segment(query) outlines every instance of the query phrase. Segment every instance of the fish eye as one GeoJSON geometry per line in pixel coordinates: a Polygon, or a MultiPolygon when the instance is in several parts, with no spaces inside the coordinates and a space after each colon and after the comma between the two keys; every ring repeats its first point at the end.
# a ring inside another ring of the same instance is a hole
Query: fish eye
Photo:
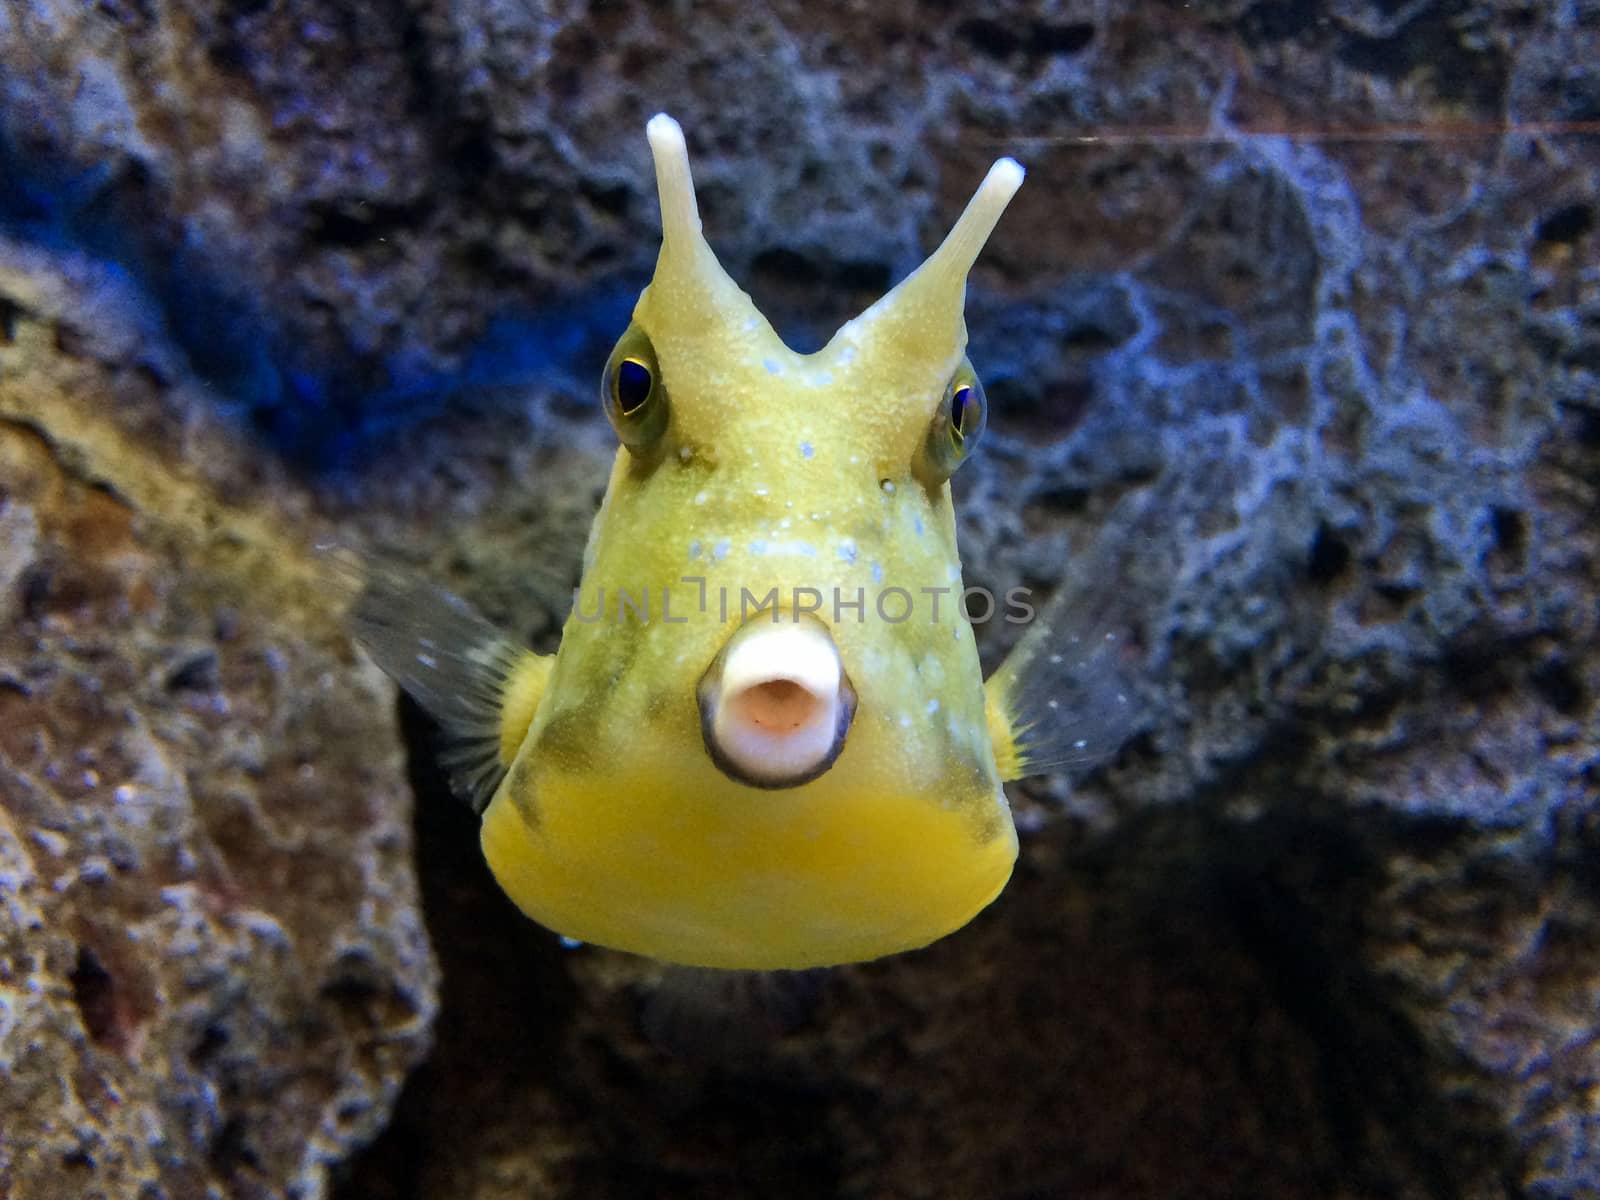
{"type": "Polygon", "coordinates": [[[619,413],[626,417],[634,416],[646,402],[653,387],[653,373],[648,365],[636,358],[630,357],[622,360],[618,365],[613,385],[619,413]]]}
{"type": "Polygon", "coordinates": [[[982,386],[969,362],[964,360],[948,385],[930,428],[921,454],[917,474],[932,487],[941,484],[949,478],[971,452],[986,427],[987,403],[982,386]]]}
{"type": "Polygon", "coordinates": [[[601,389],[604,408],[622,443],[634,454],[646,453],[659,441],[666,429],[669,407],[654,350],[647,335],[636,325],[630,325],[611,353],[605,368],[601,389]]]}

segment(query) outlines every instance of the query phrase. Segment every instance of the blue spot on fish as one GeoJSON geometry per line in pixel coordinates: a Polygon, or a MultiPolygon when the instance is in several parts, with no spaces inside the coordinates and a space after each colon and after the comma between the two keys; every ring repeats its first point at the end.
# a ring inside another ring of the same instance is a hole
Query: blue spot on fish
{"type": "Polygon", "coordinates": [[[763,365],[769,374],[776,376],[782,374],[782,367],[778,362],[770,358],[763,359],[763,365]]]}
{"type": "Polygon", "coordinates": [[[881,584],[883,581],[883,571],[880,564],[875,562],[871,564],[871,575],[872,581],[876,584],[881,584]]]}
{"type": "Polygon", "coordinates": [[[806,459],[812,458],[815,452],[812,444],[803,440],[799,446],[801,456],[806,459]]]}
{"type": "Polygon", "coordinates": [[[854,564],[857,556],[857,550],[855,544],[849,540],[840,543],[837,550],[839,558],[848,564],[854,564]]]}
{"type": "Polygon", "coordinates": [[[913,517],[914,530],[918,536],[922,536],[925,532],[923,523],[920,515],[913,517]]]}
{"type": "Polygon", "coordinates": [[[700,541],[694,540],[689,543],[688,552],[688,557],[692,560],[698,558],[701,552],[702,548],[700,541]]]}
{"type": "Polygon", "coordinates": [[[722,561],[727,555],[731,547],[731,542],[727,539],[721,539],[713,546],[712,556],[714,561],[722,561]]]}
{"type": "Polygon", "coordinates": [[[768,542],[759,539],[749,543],[749,549],[751,553],[758,555],[762,555],[766,553],[768,549],[768,542]]]}

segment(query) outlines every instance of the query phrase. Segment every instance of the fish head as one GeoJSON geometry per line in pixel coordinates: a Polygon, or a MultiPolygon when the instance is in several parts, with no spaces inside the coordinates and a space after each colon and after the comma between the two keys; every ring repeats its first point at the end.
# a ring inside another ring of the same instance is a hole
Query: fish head
{"type": "Polygon", "coordinates": [[[983,431],[986,399],[966,355],[965,276],[1023,175],[1015,161],[997,162],[947,239],[920,268],[811,355],[792,351],[719,263],[702,233],[682,130],[664,114],[649,123],[664,231],[657,268],[603,371],[600,397],[622,443],[585,552],[582,582],[531,726],[484,821],[484,849],[503,886],[531,916],[576,938],[699,966],[803,967],[871,958],[925,944],[965,923],[1003,888],[1017,845],[995,760],[976,645],[962,606],[963,589],[949,479],[983,431]]]}

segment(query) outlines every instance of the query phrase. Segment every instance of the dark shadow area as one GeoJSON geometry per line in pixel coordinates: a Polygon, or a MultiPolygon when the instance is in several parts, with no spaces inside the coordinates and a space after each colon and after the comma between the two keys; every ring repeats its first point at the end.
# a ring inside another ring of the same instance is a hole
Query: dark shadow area
{"type": "Polygon", "coordinates": [[[440,1144],[465,1105],[469,1113],[481,1104],[487,1113],[521,1082],[548,1079],[561,1056],[562,1041],[575,998],[557,939],[525,918],[494,884],[478,845],[479,818],[451,793],[448,777],[435,760],[440,741],[439,728],[408,698],[399,703],[402,731],[410,752],[407,768],[415,797],[414,825],[421,906],[442,972],[440,1007],[431,1056],[408,1080],[388,1127],[365,1152],[346,1165],[332,1194],[338,1200],[430,1200],[418,1177],[424,1161],[443,1152],[440,1144]]]}
{"type": "Polygon", "coordinates": [[[1399,1007],[1400,990],[1368,971],[1363,924],[1382,879],[1379,857],[1383,844],[1444,847],[1466,830],[1433,820],[1402,830],[1396,822],[1372,838],[1330,814],[1287,817],[1280,812],[1244,827],[1226,823],[1195,831],[1194,858],[1172,864],[1158,901],[1227,932],[1258,965],[1270,1000],[1315,1048],[1311,1064],[1317,1104],[1335,1153],[1326,1175],[1327,1194],[1392,1195],[1401,1179],[1430,1197],[1447,1200],[1508,1172],[1515,1153],[1495,1114],[1453,1103],[1447,1081],[1466,1065],[1438,1061],[1399,1007]]]}
{"type": "Polygon", "coordinates": [[[1496,114],[1502,110],[1509,68],[1505,55],[1494,42],[1476,39],[1466,32],[1474,12],[1468,0],[1447,0],[1418,8],[1413,15],[1385,36],[1365,36],[1349,30],[1341,31],[1336,55],[1348,67],[1391,81],[1426,79],[1426,86],[1442,99],[1458,103],[1475,113],[1496,114]]]}

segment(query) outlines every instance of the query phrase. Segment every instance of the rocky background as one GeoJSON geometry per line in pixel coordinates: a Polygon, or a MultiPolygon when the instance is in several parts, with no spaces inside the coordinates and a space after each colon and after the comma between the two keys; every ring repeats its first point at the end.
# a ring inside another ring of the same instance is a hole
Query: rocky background
{"type": "Polygon", "coordinates": [[[1600,532],[1600,6],[1457,0],[1020,5],[574,4],[459,0],[19,0],[0,6],[0,1066],[0,1195],[12,1197],[1004,1197],[1567,1197],[1600,1195],[1600,532]],[[968,326],[994,409],[983,455],[958,478],[970,580],[1062,593],[1134,632],[1141,719],[1117,757],[1084,776],[1017,793],[1024,851],[1012,888],[968,930],[918,955],[826,974],[736,980],[678,973],[592,949],[568,951],[509,909],[478,860],[473,817],[446,799],[425,723],[350,648],[308,547],[329,535],[417,564],[548,646],[613,445],[592,382],[654,260],[658,232],[643,121],[665,108],[686,125],[711,242],[795,345],[813,345],[920,260],[1000,153],[1031,171],[973,279],[968,326]]]}

